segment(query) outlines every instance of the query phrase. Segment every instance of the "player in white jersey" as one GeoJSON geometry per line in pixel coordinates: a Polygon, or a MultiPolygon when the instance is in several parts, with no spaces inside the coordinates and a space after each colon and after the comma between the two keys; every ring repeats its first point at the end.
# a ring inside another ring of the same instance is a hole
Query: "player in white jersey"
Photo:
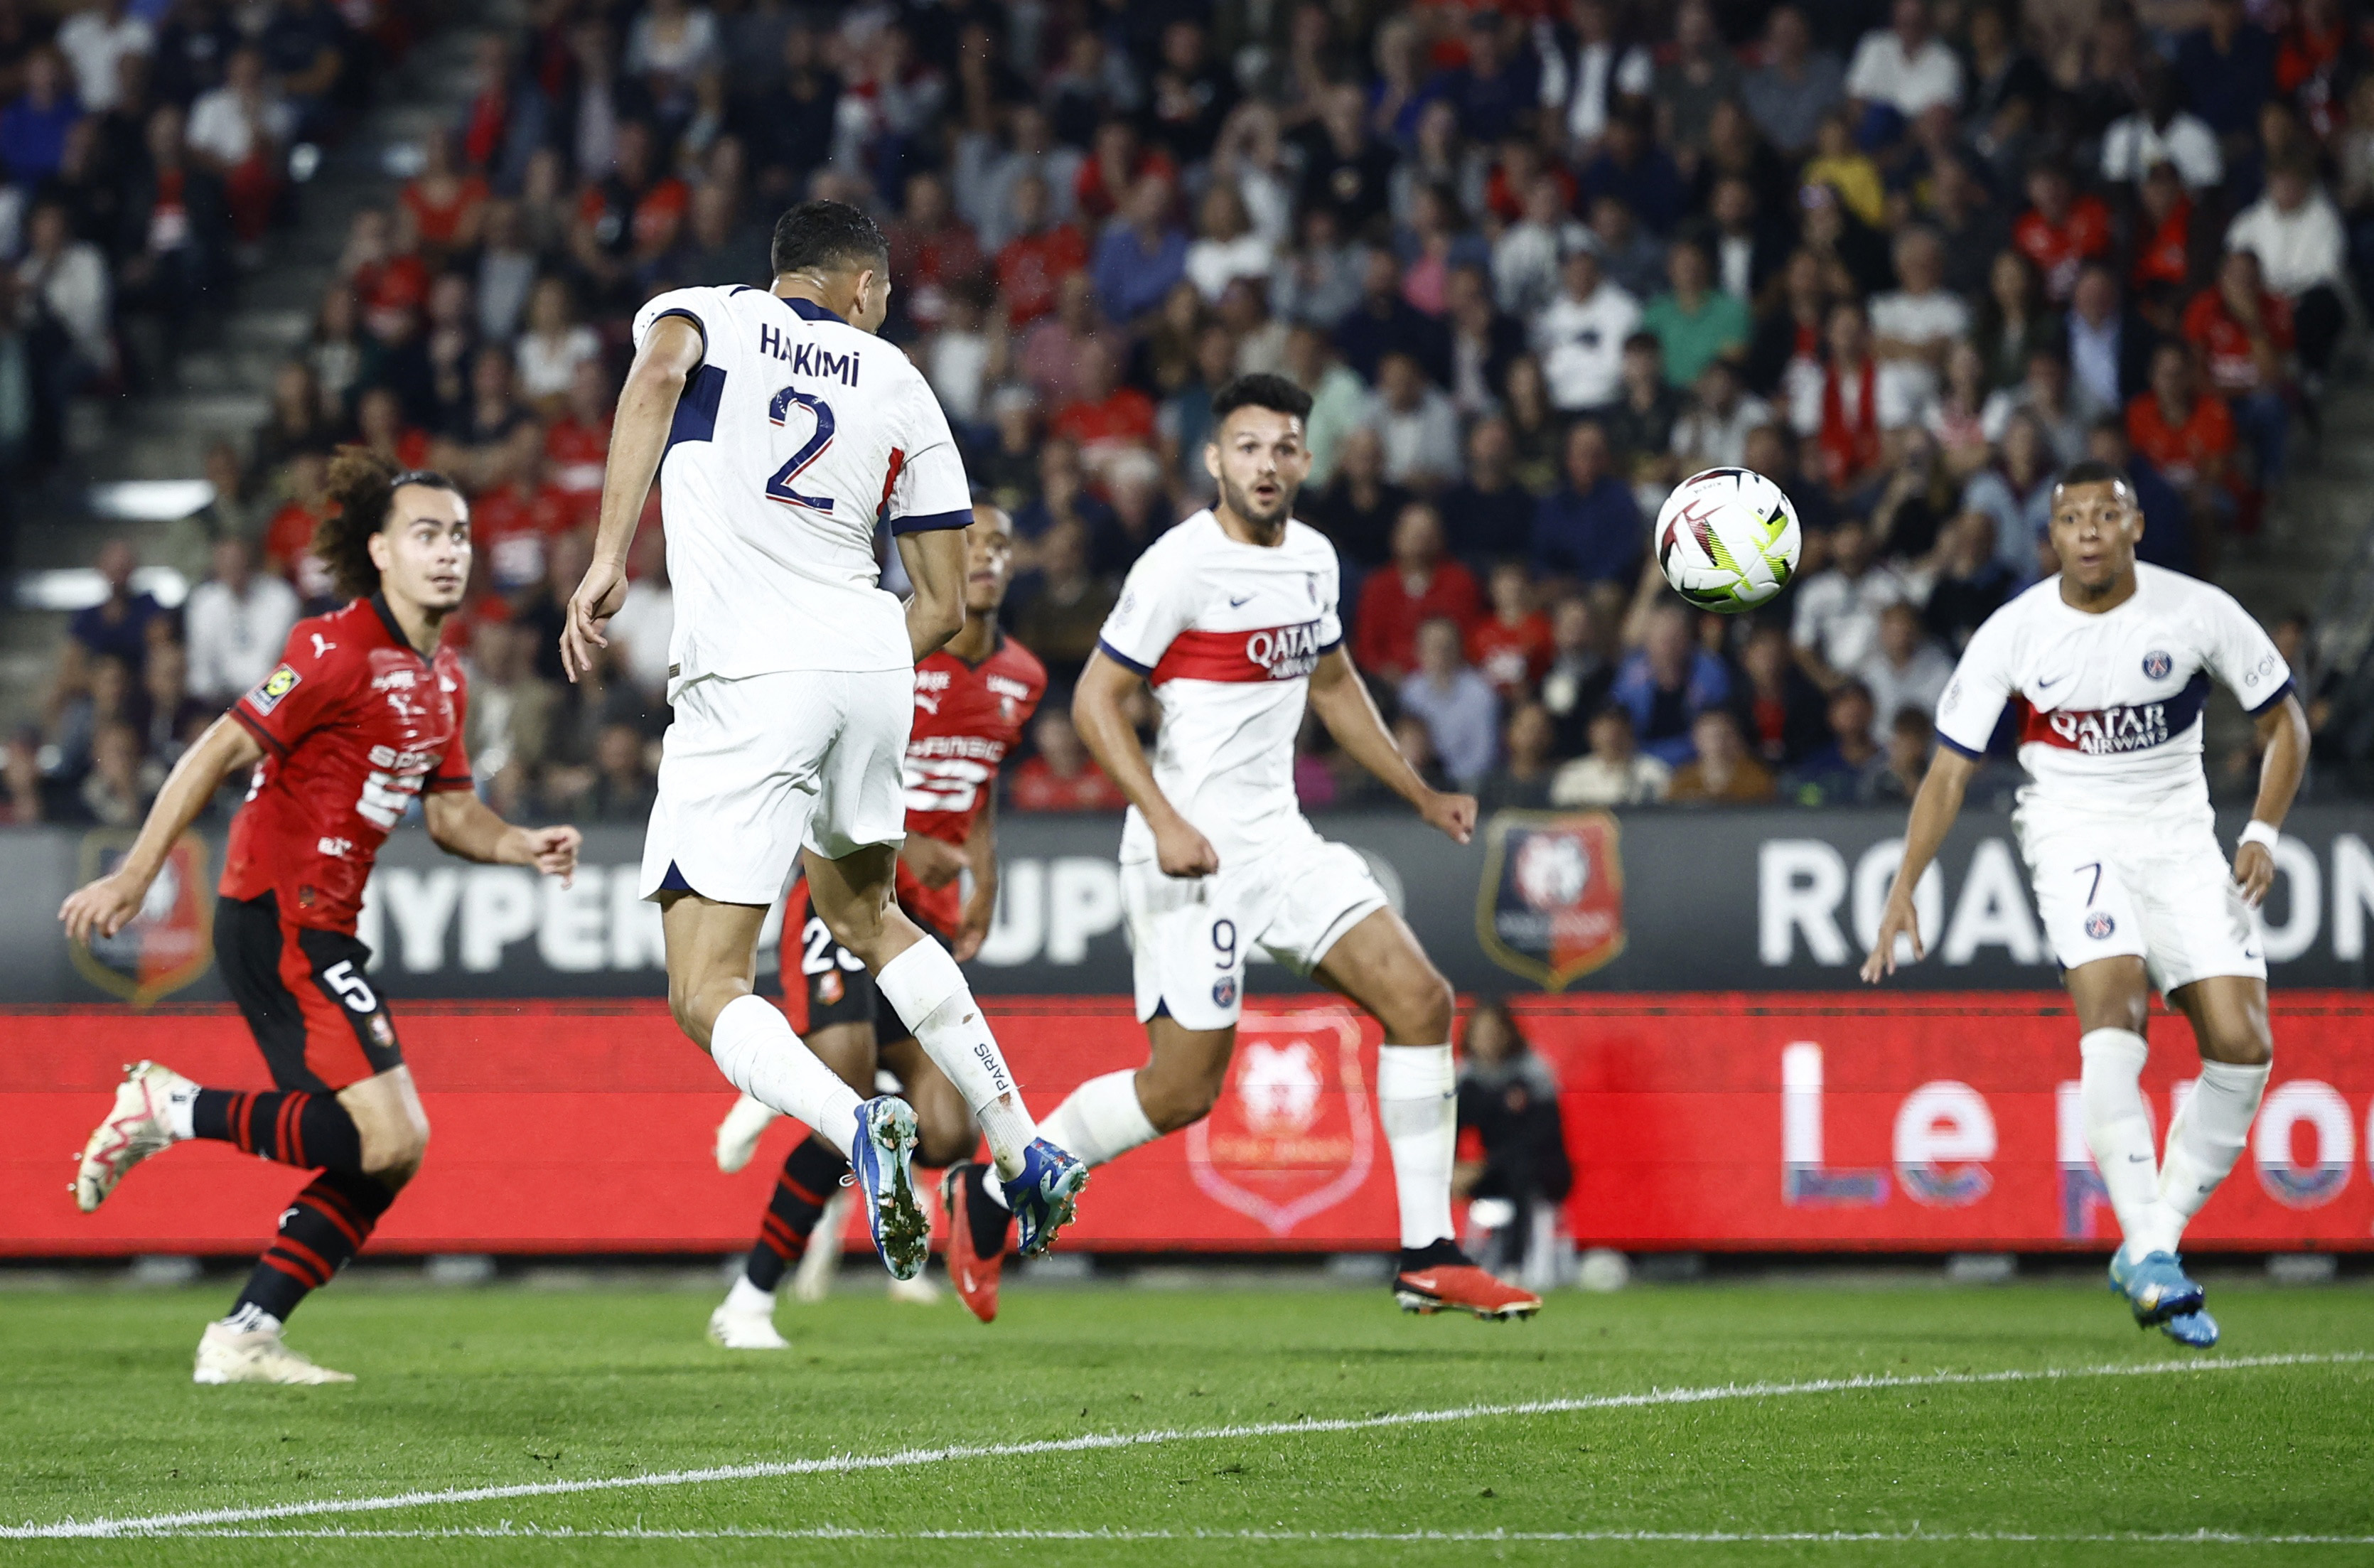
{"type": "MultiPolygon", "coordinates": [[[[1476,801],[1430,789],[1403,757],[1341,643],[1337,559],[1326,538],[1290,517],[1310,459],[1303,437],[1310,398],[1282,377],[1252,374],[1223,387],[1214,399],[1215,432],[1204,454],[1220,501],[1159,536],[1134,566],[1075,693],[1074,715],[1088,749],[1132,801],[1122,847],[1122,890],[1134,944],[1137,1008],[1152,1044],[1148,1066],[1089,1079],[1048,1119],[1048,1136],[1095,1165],[1205,1117],[1221,1091],[1234,1043],[1247,952],[1253,946],[1355,1000],[1385,1026],[1376,1089],[1398,1187],[1403,1251],[1394,1292],[1409,1311],[1464,1310],[1487,1318],[1530,1315],[1541,1303],[1475,1268],[1452,1242],[1449,1193],[1455,1138],[1451,1049],[1452,994],[1354,850],[1323,841],[1299,811],[1293,783],[1293,746],[1308,701],[1342,747],[1458,843],[1471,841],[1476,801]],[[1151,682],[1163,715],[1157,755],[1150,767],[1123,709],[1140,681],[1151,682]]],[[[951,1224],[950,1279],[977,1317],[994,1316],[998,1255],[963,1224],[951,1224]]],[[[949,1208],[997,1224],[995,1184],[961,1166],[948,1174],[949,1208]]]]}
{"type": "Polygon", "coordinates": [[[944,413],[901,350],[876,337],[888,301],[887,245],[859,209],[828,200],[791,208],[773,233],[774,287],[697,288],[666,292],[645,303],[635,323],[636,357],[617,405],[593,565],[571,600],[560,653],[572,681],[590,670],[629,589],[624,566],[654,474],[659,475],[676,608],[668,695],[673,705],[641,869],[642,895],[661,904],[673,1016],[737,1088],[841,1147],[857,1176],[884,1261],[897,1278],[913,1278],[926,1258],[927,1225],[911,1185],[915,1112],[895,1095],[862,1101],[753,989],[758,933],[800,857],[817,914],[875,976],[881,995],[968,1101],[1021,1219],[1024,1251],[1041,1252],[1070,1217],[1087,1166],[1038,1136],[994,1039],[955,961],[896,907],[892,879],[905,825],[902,778],[915,664],[961,629],[970,489],[944,413]],[[905,606],[880,589],[872,540],[886,520],[916,593],[905,606]]]}
{"type": "Polygon", "coordinates": [[[1899,869],[1863,976],[1871,983],[1894,971],[1901,937],[1916,961],[1923,952],[1912,893],[1959,810],[1966,787],[2008,705],[2015,718],[2019,760],[2033,781],[2021,789],[2015,824],[2043,920],[2078,1018],[2086,1136],[2123,1233],[2110,1276],[2140,1323],[2197,1348],[2215,1344],[2218,1330],[2176,1254],[2184,1227],[2229,1173],[2249,1136],[2272,1064],[2262,942],[2255,912],[2274,878],[2273,848],[2303,772],[2309,731],[2284,659],[2261,627],[2223,590],[2134,559],[2145,519],[2123,474],[2103,463],[2075,465],[2055,486],[2049,530],[2063,569],[1993,613],[1971,639],[1935,714],[1941,749],[1914,801],[1899,869]],[[2254,810],[2229,866],[2217,842],[2203,763],[2203,710],[2213,677],[2235,692],[2254,719],[2264,753],[2254,810]],[[2160,1160],[2140,1084],[2149,991],[2154,983],[2191,1023],[2202,1057],[2201,1078],[2172,1116],[2160,1160]]]}

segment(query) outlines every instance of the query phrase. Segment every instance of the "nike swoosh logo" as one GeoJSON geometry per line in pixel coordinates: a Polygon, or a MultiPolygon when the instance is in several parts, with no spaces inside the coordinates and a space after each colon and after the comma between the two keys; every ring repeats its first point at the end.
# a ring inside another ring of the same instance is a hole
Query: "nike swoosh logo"
{"type": "Polygon", "coordinates": [[[2063,678],[2054,678],[2051,679],[2039,678],[2037,686],[2039,690],[2048,689],[2063,678]]]}
{"type": "Polygon", "coordinates": [[[2130,1162],[2145,1162],[2150,1160],[2151,1156],[2141,1154],[2131,1154],[2126,1157],[2130,1162]]]}
{"type": "Polygon", "coordinates": [[[1241,596],[1231,595],[1229,601],[1231,607],[1240,607],[1250,601],[1252,595],[1249,594],[1241,596]]]}

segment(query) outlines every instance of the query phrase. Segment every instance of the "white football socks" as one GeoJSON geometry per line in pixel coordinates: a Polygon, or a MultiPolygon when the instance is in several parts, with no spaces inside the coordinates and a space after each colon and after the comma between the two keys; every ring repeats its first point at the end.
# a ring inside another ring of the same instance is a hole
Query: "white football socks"
{"type": "Polygon", "coordinates": [[[1105,1074],[1081,1083],[1045,1122],[1041,1133],[1052,1142],[1093,1167],[1153,1140],[1159,1135],[1143,1110],[1134,1087],[1134,1068],[1105,1074]]]}
{"type": "Polygon", "coordinates": [[[736,1312],[752,1312],[771,1315],[776,1299],[773,1291],[761,1290],[753,1283],[746,1273],[736,1276],[728,1296],[723,1304],[727,1310],[736,1312]]]}
{"type": "Polygon", "coordinates": [[[861,1098],[799,1040],[782,1013],[765,999],[752,993],[736,998],[721,1009],[711,1028],[711,1054],[721,1073],[737,1088],[775,1111],[797,1118],[847,1156],[854,1132],[854,1116],[861,1098]]]}
{"type": "Polygon", "coordinates": [[[1380,1115],[1387,1138],[1395,1180],[1403,1248],[1415,1251],[1452,1237],[1450,1188],[1456,1147],[1455,1080],[1451,1044],[1421,1046],[1385,1044],[1380,1050],[1377,1090],[1380,1115]]]}
{"type": "Polygon", "coordinates": [[[954,958],[926,937],[885,964],[875,977],[881,994],[929,1055],[963,1095],[987,1138],[995,1168],[1003,1178],[1020,1173],[1026,1149],[1038,1134],[991,1030],[954,958]]]}
{"type": "Polygon", "coordinates": [[[2139,1227],[2129,1232],[2129,1242],[2138,1256],[2152,1251],[2176,1252],[2184,1228],[2230,1173],[2247,1141],[2268,1081],[2271,1065],[2246,1066],[2204,1060],[2197,1086],[2171,1120],[2155,1199],[2139,1227]]]}
{"type": "Polygon", "coordinates": [[[2081,1089],[2086,1139],[2132,1255],[2144,1256],[2135,1244],[2139,1227],[2157,1197],[2158,1179],[2152,1125],[2138,1079],[2149,1054],[2145,1039],[2129,1030],[2097,1029],[2081,1036],[2081,1089]]]}

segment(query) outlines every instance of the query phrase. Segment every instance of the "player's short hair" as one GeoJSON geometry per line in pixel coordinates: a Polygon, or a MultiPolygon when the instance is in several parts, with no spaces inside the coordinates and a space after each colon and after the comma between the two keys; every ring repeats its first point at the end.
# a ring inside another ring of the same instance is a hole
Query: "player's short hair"
{"type": "Polygon", "coordinates": [[[1223,385],[1213,398],[1211,413],[1216,427],[1236,410],[1249,407],[1267,409],[1307,421],[1313,406],[1310,395],[1287,378],[1268,372],[1241,375],[1223,385]]]}
{"type": "Polygon", "coordinates": [[[317,525],[309,547],[330,572],[336,593],[343,598],[357,599],[374,595],[381,588],[381,573],[369,554],[369,537],[385,528],[395,492],[405,485],[417,484],[459,493],[461,488],[444,474],[432,470],[405,470],[375,451],[358,444],[338,448],[327,471],[326,497],[336,508],[317,525]]]}
{"type": "Polygon", "coordinates": [[[864,210],[843,202],[827,199],[804,202],[785,211],[776,222],[771,241],[770,262],[775,275],[808,270],[829,272],[887,263],[888,245],[878,226],[864,210]]]}
{"type": "Polygon", "coordinates": [[[2132,496],[2133,484],[2127,474],[2112,464],[2094,459],[2087,459],[2072,465],[2063,472],[2055,482],[2055,489],[2097,483],[2114,483],[2126,487],[2132,496]]]}

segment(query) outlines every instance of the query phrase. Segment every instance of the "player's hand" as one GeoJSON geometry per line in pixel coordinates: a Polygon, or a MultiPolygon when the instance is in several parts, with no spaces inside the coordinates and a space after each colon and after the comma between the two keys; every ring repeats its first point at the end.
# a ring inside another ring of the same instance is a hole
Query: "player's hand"
{"type": "Polygon", "coordinates": [[[565,673],[573,684],[594,668],[594,650],[609,646],[604,634],[607,620],[624,606],[629,584],[622,567],[617,563],[596,560],[568,603],[566,622],[560,637],[560,652],[565,673]]]}
{"type": "Polygon", "coordinates": [[[1920,935],[1918,914],[1909,896],[1891,892],[1884,912],[1874,945],[1861,971],[1862,978],[1870,984],[1896,973],[1898,938],[1904,936],[1910,942],[1914,962],[1925,957],[1925,948],[1920,935]]]}
{"type": "Polygon", "coordinates": [[[93,881],[66,897],[58,914],[71,941],[87,946],[94,933],[112,938],[139,912],[147,891],[147,881],[121,871],[93,881]]]}
{"type": "Polygon", "coordinates": [[[1165,876],[1182,878],[1201,878],[1217,872],[1220,859],[1205,836],[1182,818],[1173,817],[1167,822],[1155,828],[1158,865],[1165,876]]]}
{"type": "Polygon", "coordinates": [[[1429,791],[1417,807],[1423,820],[1463,846],[1471,843],[1478,814],[1478,802],[1469,795],[1429,791]]]}
{"type": "Polygon", "coordinates": [[[2270,890],[2275,872],[2275,867],[2271,852],[2266,845],[2254,842],[2239,845],[2232,862],[2232,877],[2249,904],[2255,908],[2260,906],[2270,890]]]}
{"type": "Polygon", "coordinates": [[[994,904],[976,899],[968,905],[952,939],[952,954],[958,963],[970,962],[978,955],[993,923],[994,904]]]}
{"type": "Polygon", "coordinates": [[[582,832],[570,825],[520,830],[524,863],[532,865],[540,874],[560,878],[564,888],[572,885],[582,841],[582,832]]]}
{"type": "Polygon", "coordinates": [[[926,834],[910,832],[898,856],[927,889],[939,889],[955,882],[970,863],[961,847],[926,834]]]}

